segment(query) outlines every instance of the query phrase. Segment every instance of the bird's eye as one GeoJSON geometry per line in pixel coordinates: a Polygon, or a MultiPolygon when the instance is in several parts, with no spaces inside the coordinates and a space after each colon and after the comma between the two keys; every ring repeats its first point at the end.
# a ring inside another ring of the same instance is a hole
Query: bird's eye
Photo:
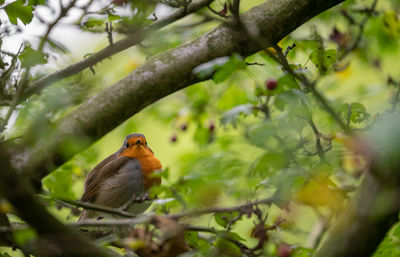
{"type": "Polygon", "coordinates": [[[126,148],[129,148],[129,143],[127,141],[125,144],[126,148]]]}
{"type": "Polygon", "coordinates": [[[136,142],[137,144],[141,143],[141,140],[139,139],[138,138],[136,142]]]}

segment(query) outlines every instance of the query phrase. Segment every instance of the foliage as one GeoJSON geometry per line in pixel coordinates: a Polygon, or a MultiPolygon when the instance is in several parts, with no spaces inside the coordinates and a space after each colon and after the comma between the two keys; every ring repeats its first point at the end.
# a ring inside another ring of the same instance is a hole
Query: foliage
{"type": "MultiPolygon", "coordinates": [[[[160,219],[158,223],[140,225],[122,240],[107,236],[104,244],[116,243],[127,250],[147,256],[143,249],[166,242],[165,237],[172,226],[185,232],[170,236],[181,245],[179,256],[311,256],[328,228],[345,207],[367,169],[369,156],[358,150],[358,138],[370,135],[370,129],[388,115],[397,121],[400,84],[398,57],[400,53],[400,25],[397,1],[379,1],[377,6],[371,9],[373,1],[353,0],[323,13],[282,40],[277,47],[265,49],[247,58],[235,54],[217,59],[197,67],[192,73],[200,79],[212,79],[190,87],[153,104],[83,151],[42,180],[44,193],[40,196],[51,212],[65,222],[77,221],[68,206],[60,204],[57,200],[72,201],[82,194],[84,177],[99,162],[118,149],[126,133],[143,132],[165,168],[162,185],[151,189],[150,197],[157,197],[150,210],[160,216],[172,213],[184,213],[189,210],[216,209],[198,218],[188,217],[180,223],[160,219]],[[237,206],[270,197],[274,203],[253,205],[220,212],[217,207],[237,206]],[[324,228],[316,238],[312,231],[322,224],[324,228]],[[268,87],[266,82],[272,79],[275,87],[268,87]],[[157,232],[150,234],[147,225],[157,232]]],[[[91,67],[91,71],[86,71],[45,88],[40,95],[23,96],[31,82],[50,72],[52,66],[60,68],[66,65],[55,58],[67,55],[67,42],[53,39],[51,22],[47,26],[46,37],[39,37],[39,44],[25,41],[19,49],[8,50],[4,38],[15,36],[21,27],[25,29],[35,21],[37,7],[52,8],[48,2],[18,0],[11,3],[0,2],[2,11],[9,17],[0,26],[2,49],[0,67],[2,139],[16,143],[25,135],[29,135],[28,144],[45,139],[55,131],[52,124],[98,91],[125,76],[150,56],[183,43],[216,26],[220,20],[207,17],[212,14],[205,10],[152,34],[139,46],[125,55],[120,55],[91,67]]],[[[150,24],[157,15],[157,8],[186,8],[190,1],[114,1],[91,11],[82,7],[83,15],[71,22],[78,29],[74,38],[79,38],[84,31],[102,35],[102,42],[112,45],[117,37],[131,33],[150,24]]],[[[397,256],[400,252],[398,223],[387,234],[373,256],[397,256]]],[[[15,239],[21,246],[36,236],[32,229],[15,232],[15,239]]],[[[63,151],[73,153],[89,138],[81,137],[64,146],[63,151]]],[[[227,1],[216,1],[211,6],[213,10],[223,11],[227,1]]],[[[243,0],[240,7],[246,10],[257,3],[243,0]]],[[[93,42],[84,54],[89,56],[98,49],[93,42]]],[[[393,140],[382,147],[396,147],[398,136],[393,134],[393,140]]],[[[13,217],[12,210],[5,211],[1,211],[13,217]]],[[[60,8],[67,12],[70,8],[66,5],[60,8]]],[[[15,253],[8,249],[4,256],[15,253]]]]}

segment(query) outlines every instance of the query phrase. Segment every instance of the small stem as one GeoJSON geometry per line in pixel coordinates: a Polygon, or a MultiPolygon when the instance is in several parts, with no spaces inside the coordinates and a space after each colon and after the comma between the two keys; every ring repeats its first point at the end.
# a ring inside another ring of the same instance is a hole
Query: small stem
{"type": "Polygon", "coordinates": [[[268,205],[273,203],[277,201],[277,199],[272,197],[271,198],[267,198],[256,201],[241,205],[237,206],[219,208],[215,207],[191,211],[181,213],[173,214],[166,215],[167,218],[175,219],[179,219],[185,217],[198,216],[211,213],[219,213],[226,212],[239,211],[244,210],[255,205],[261,204],[265,204],[268,205]]]}
{"type": "Polygon", "coordinates": [[[394,96],[394,98],[392,102],[392,107],[390,111],[391,113],[395,112],[397,104],[399,100],[400,94],[400,83],[395,83],[395,86],[397,86],[397,88],[396,92],[394,96]]]}

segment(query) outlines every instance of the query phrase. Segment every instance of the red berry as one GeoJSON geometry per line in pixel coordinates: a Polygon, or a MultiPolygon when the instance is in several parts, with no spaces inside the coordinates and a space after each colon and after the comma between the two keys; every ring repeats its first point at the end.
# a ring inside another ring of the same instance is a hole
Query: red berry
{"type": "Polygon", "coordinates": [[[174,143],[177,141],[177,134],[176,136],[175,134],[171,136],[170,140],[173,144],[174,143]]]}
{"type": "Polygon", "coordinates": [[[283,243],[278,246],[277,255],[279,257],[290,257],[291,253],[291,249],[289,245],[285,243],[283,243]]]}
{"type": "Polygon", "coordinates": [[[269,78],[271,79],[268,79],[265,83],[267,89],[270,90],[274,90],[277,86],[277,80],[273,78],[269,78]]]}
{"type": "Polygon", "coordinates": [[[215,124],[212,122],[211,121],[208,128],[210,132],[214,132],[215,128],[215,124]]]}
{"type": "Polygon", "coordinates": [[[113,0],[114,4],[122,6],[120,5],[122,5],[126,2],[128,1],[126,0],[113,0]]]}
{"type": "Polygon", "coordinates": [[[187,129],[187,124],[185,123],[181,125],[180,128],[182,131],[186,131],[187,129]]]}

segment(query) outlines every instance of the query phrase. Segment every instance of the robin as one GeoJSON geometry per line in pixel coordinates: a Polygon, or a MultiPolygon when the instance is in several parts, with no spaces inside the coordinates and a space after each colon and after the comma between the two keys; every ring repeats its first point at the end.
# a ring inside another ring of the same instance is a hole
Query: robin
{"type": "MultiPolygon", "coordinates": [[[[149,207],[150,203],[131,204],[131,207],[125,206],[132,200],[146,193],[148,189],[154,185],[161,185],[161,178],[152,176],[153,172],[162,168],[161,162],[155,157],[153,152],[147,144],[145,136],[141,134],[135,133],[127,136],[119,150],[105,159],[94,167],[85,180],[84,192],[81,201],[117,208],[123,207],[134,214],[142,213],[149,207]]],[[[84,210],[79,219],[80,220],[91,218],[99,218],[99,213],[91,210],[84,210]]]]}

